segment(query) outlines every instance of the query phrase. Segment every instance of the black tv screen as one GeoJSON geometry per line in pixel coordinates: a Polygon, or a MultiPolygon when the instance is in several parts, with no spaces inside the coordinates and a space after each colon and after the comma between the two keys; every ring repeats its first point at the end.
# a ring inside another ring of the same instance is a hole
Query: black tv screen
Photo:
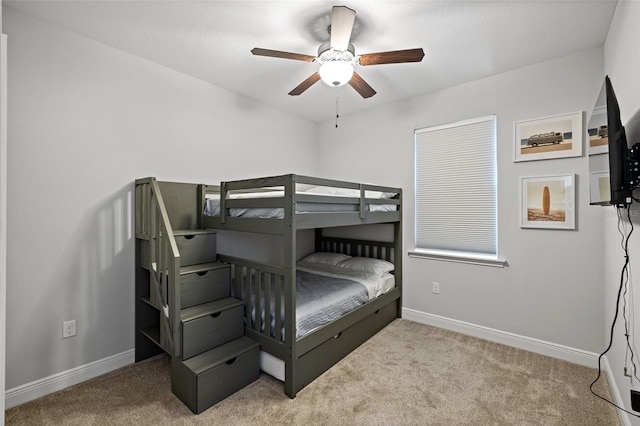
{"type": "Polygon", "coordinates": [[[620,111],[617,99],[611,82],[608,76],[605,78],[606,88],[607,120],[608,130],[609,166],[610,183],[611,204],[617,206],[625,206],[630,204],[632,199],[632,190],[629,166],[627,166],[629,154],[625,130],[620,117],[620,111]]]}

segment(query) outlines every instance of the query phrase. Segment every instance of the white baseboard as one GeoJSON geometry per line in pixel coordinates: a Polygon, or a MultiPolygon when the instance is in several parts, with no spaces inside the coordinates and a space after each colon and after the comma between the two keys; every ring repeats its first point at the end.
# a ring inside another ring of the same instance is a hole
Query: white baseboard
{"type": "Polygon", "coordinates": [[[499,330],[453,319],[405,308],[402,308],[402,314],[403,318],[420,323],[445,329],[476,337],[559,359],[593,368],[597,368],[597,362],[599,354],[549,342],[499,330]]]}
{"type": "Polygon", "coordinates": [[[65,371],[10,389],[6,390],[5,395],[5,408],[7,409],[24,403],[54,392],[85,381],[134,363],[135,359],[135,350],[132,349],[127,351],[65,371]]]}

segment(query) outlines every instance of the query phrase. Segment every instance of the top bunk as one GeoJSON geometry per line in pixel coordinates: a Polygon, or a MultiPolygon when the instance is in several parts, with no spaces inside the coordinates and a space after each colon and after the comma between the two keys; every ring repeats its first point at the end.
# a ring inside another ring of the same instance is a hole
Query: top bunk
{"type": "Polygon", "coordinates": [[[402,192],[400,188],[350,182],[290,174],[278,176],[221,182],[220,186],[204,186],[204,204],[203,227],[208,228],[281,235],[297,230],[366,224],[397,223],[401,221],[402,192]]]}

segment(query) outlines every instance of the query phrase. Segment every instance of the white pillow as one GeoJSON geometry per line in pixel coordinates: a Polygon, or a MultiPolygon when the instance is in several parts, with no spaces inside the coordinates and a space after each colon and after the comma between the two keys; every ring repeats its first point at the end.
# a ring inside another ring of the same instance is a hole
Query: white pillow
{"type": "Polygon", "coordinates": [[[377,274],[375,275],[381,276],[394,270],[395,265],[385,260],[362,257],[352,257],[337,264],[337,266],[377,274]]]}
{"type": "Polygon", "coordinates": [[[341,262],[350,258],[351,257],[345,254],[325,252],[318,252],[312,254],[305,257],[302,261],[311,263],[324,264],[336,265],[341,262]]]}

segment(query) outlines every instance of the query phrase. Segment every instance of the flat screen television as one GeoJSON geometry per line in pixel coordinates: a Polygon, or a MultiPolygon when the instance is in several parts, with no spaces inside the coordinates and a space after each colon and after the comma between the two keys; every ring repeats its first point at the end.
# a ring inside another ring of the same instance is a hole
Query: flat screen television
{"type": "Polygon", "coordinates": [[[626,206],[632,203],[632,191],[630,175],[627,164],[627,159],[629,156],[625,127],[622,125],[619,106],[610,78],[605,76],[606,94],[607,116],[608,135],[609,167],[610,190],[611,198],[610,204],[616,206],[626,206]]]}
{"type": "Polygon", "coordinates": [[[619,105],[609,77],[605,77],[606,93],[609,161],[611,205],[627,207],[633,200],[633,190],[640,187],[640,109],[636,110],[623,126],[621,118],[619,105]]]}

